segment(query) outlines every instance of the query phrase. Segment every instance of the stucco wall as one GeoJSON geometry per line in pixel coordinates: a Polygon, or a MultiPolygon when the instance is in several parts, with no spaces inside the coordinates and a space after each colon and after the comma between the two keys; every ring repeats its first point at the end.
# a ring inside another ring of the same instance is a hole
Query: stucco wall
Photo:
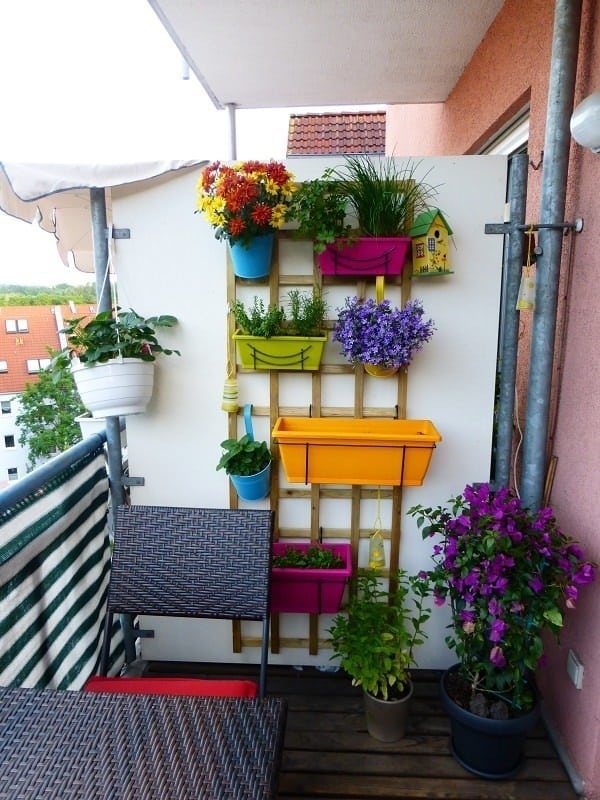
{"type": "MultiPolygon", "coordinates": [[[[194,212],[196,175],[185,174],[157,184],[123,187],[113,192],[114,226],[131,228],[131,239],[116,242],[115,260],[120,304],[146,314],[171,313],[178,317],[179,325],[163,337],[183,355],[157,359],[156,390],[147,413],[127,419],[130,475],[145,478],[145,486],[132,488],[133,503],[221,507],[229,505],[228,477],[215,469],[221,450],[218,444],[228,436],[228,416],[220,409],[226,360],[226,290],[227,268],[225,245],[215,241],[212,228],[194,212]]],[[[458,494],[468,481],[489,479],[502,243],[499,237],[490,245],[483,231],[485,219],[501,217],[504,202],[506,161],[501,155],[427,159],[420,165],[421,175],[439,186],[439,201],[454,231],[451,258],[455,275],[413,282],[412,296],[420,298],[438,330],[409,368],[407,417],[432,420],[442,435],[423,486],[403,489],[403,508],[419,503],[434,505],[458,494]]],[[[257,653],[249,646],[238,656],[231,653],[231,626],[224,623],[209,635],[198,632],[198,625],[155,621],[156,640],[143,640],[144,655],[149,658],[257,661],[257,653]]],[[[401,565],[412,573],[430,566],[430,544],[422,541],[414,520],[402,518],[401,565]]],[[[421,667],[447,667],[454,658],[444,643],[445,615],[436,613],[429,628],[429,640],[418,656],[421,667]]],[[[313,264],[311,243],[286,241],[279,249],[280,271],[312,277],[313,264]]],[[[353,409],[354,389],[352,376],[325,375],[323,379],[323,405],[353,409]]],[[[281,378],[280,405],[307,407],[312,401],[310,376],[294,374],[281,378]]],[[[269,372],[239,375],[240,402],[269,407],[269,372]]],[[[283,494],[279,503],[280,524],[291,529],[309,525],[311,513],[310,497],[294,500],[293,510],[283,494]]],[[[366,405],[393,408],[397,400],[397,385],[373,378],[367,387],[366,405]]],[[[282,647],[281,654],[270,656],[271,663],[329,664],[330,651],[324,648],[314,657],[305,649],[282,647]]],[[[340,161],[298,157],[287,162],[298,181],[313,178],[340,161]]],[[[356,279],[349,284],[337,278],[325,287],[332,320],[346,296],[356,293],[356,279]]],[[[281,637],[290,640],[308,636],[308,617],[286,614],[281,619],[281,637]]],[[[319,521],[325,527],[343,529],[348,510],[337,511],[336,501],[327,498],[321,505],[319,521]]],[[[361,509],[360,528],[371,529],[375,518],[375,500],[361,509]]],[[[255,438],[269,438],[269,417],[253,417],[255,438]]],[[[242,287],[249,300],[268,291],[267,281],[242,287]]],[[[343,363],[338,346],[329,341],[326,352],[326,364],[343,363]]],[[[382,503],[382,522],[390,528],[391,499],[382,503]]],[[[368,540],[364,538],[358,555],[361,567],[368,562],[368,540]]],[[[386,285],[386,297],[399,303],[399,286],[386,285]]],[[[321,638],[326,638],[331,617],[320,615],[321,638]]],[[[368,294],[375,296],[375,281],[367,281],[368,294]]],[[[280,469],[280,486],[285,490],[285,477],[280,469]]]]}
{"type": "MultiPolygon", "coordinates": [[[[554,373],[549,430],[549,454],[558,460],[550,501],[564,530],[581,542],[588,557],[600,561],[600,532],[596,513],[600,433],[600,369],[594,349],[600,338],[599,318],[600,288],[597,276],[600,265],[600,204],[598,197],[600,158],[572,143],[566,202],[566,219],[582,216],[586,223],[582,234],[565,237],[559,294],[554,373]]],[[[437,106],[389,107],[387,114],[387,152],[408,152],[416,156],[473,152],[529,101],[530,119],[527,220],[538,220],[543,167],[539,169],[544,144],[554,10],[554,4],[545,0],[507,1],[445,104],[437,106]]],[[[547,667],[538,673],[548,720],[554,729],[568,765],[582,780],[586,798],[600,798],[600,581],[583,592],[576,611],[569,613],[560,646],[549,643],[547,667]],[[574,649],[584,664],[583,690],[575,690],[565,673],[568,648],[574,649]]],[[[597,1],[583,0],[575,104],[600,86],[600,14],[597,1]]],[[[519,417],[524,420],[531,316],[522,314],[518,377],[519,417]]]]}

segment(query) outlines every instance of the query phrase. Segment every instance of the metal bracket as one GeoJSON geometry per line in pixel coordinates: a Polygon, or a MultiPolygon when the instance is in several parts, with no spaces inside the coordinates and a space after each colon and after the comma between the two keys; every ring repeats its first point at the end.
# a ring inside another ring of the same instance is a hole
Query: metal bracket
{"type": "Polygon", "coordinates": [[[124,476],[121,479],[121,483],[125,486],[145,486],[145,478],[142,477],[124,476]]]}
{"type": "Polygon", "coordinates": [[[112,228],[112,239],[131,239],[131,234],[130,229],[124,228],[112,228]]]}
{"type": "Polygon", "coordinates": [[[517,231],[529,232],[530,231],[536,231],[542,229],[553,229],[572,230],[578,234],[583,230],[584,222],[583,218],[576,218],[574,222],[555,223],[521,224],[514,225],[509,222],[496,224],[492,223],[485,225],[484,232],[487,234],[506,234],[517,231]]]}

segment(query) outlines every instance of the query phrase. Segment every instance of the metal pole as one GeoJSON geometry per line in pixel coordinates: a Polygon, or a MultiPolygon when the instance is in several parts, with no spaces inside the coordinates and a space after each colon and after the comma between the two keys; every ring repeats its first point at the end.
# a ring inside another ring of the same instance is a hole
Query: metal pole
{"type": "Polygon", "coordinates": [[[236,120],[236,104],[230,103],[226,105],[229,117],[230,145],[230,159],[234,161],[237,157],[237,143],[236,120]]]}
{"type": "Polygon", "coordinates": [[[508,240],[505,281],[501,325],[501,336],[499,346],[499,381],[495,459],[494,483],[496,487],[509,485],[513,435],[514,402],[518,346],[519,314],[516,308],[520,282],[521,271],[524,261],[524,236],[515,226],[525,222],[528,167],[528,154],[518,154],[511,158],[509,193],[511,230],[508,240]]]}
{"type": "MultiPolygon", "coordinates": [[[[107,273],[109,260],[109,247],[106,208],[105,189],[90,188],[90,204],[97,298],[99,312],[110,310],[112,306],[109,277],[107,273]]],[[[118,416],[106,417],[107,461],[111,493],[111,503],[113,514],[118,506],[124,503],[124,489],[122,481],[122,463],[120,421],[118,416]]]]}
{"type": "MultiPolygon", "coordinates": [[[[532,335],[522,467],[521,494],[524,505],[534,509],[540,507],[543,496],[547,458],[547,440],[556,320],[556,316],[563,234],[561,229],[543,228],[539,231],[538,242],[541,252],[536,261],[536,291],[532,335]]],[[[582,0],[556,0],[555,11],[546,126],[540,219],[540,223],[561,223],[564,219],[570,137],[569,122],[573,107],[582,0]]]]}

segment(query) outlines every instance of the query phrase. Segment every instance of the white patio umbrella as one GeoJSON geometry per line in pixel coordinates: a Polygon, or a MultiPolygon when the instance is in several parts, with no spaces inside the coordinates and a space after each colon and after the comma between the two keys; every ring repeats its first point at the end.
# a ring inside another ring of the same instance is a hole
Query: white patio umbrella
{"type": "MultiPolygon", "coordinates": [[[[146,162],[134,164],[64,164],[0,162],[0,209],[10,215],[31,223],[36,222],[42,229],[56,236],[59,255],[65,266],[74,266],[82,272],[105,272],[106,260],[103,253],[100,265],[96,264],[94,254],[94,234],[92,220],[92,199],[97,189],[103,190],[107,218],[103,228],[110,222],[110,188],[155,178],[176,171],[197,168],[205,162],[199,160],[146,162]]],[[[103,230],[95,233],[104,236],[103,230]]]]}
{"type": "MultiPolygon", "coordinates": [[[[74,265],[81,271],[95,273],[99,311],[111,309],[110,283],[106,278],[109,265],[110,243],[108,236],[110,217],[110,187],[158,178],[171,172],[198,168],[208,162],[197,160],[187,161],[161,161],[132,164],[55,164],[12,162],[0,162],[0,210],[31,223],[35,221],[43,229],[56,237],[59,254],[65,266],[74,265]]],[[[106,422],[108,453],[108,466],[112,489],[112,500],[114,508],[122,503],[124,496],[121,469],[121,448],[119,417],[107,417],[106,422]]]]}

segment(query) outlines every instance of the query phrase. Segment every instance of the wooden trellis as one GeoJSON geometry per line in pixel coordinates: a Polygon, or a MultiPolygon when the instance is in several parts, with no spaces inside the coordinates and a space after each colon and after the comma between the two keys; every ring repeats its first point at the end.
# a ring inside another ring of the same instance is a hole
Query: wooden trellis
{"type": "MultiPolygon", "coordinates": [[[[359,541],[370,536],[371,531],[360,528],[361,502],[379,497],[391,502],[391,524],[389,530],[382,530],[385,539],[389,540],[389,565],[399,565],[401,533],[402,486],[378,487],[359,486],[337,487],[315,484],[281,489],[279,479],[279,456],[277,443],[272,441],[273,462],[269,505],[275,513],[275,539],[318,541],[332,539],[351,542],[353,572],[358,567],[359,541]],[[310,501],[310,528],[279,527],[279,503],[281,499],[297,499],[304,502],[310,501]],[[347,519],[340,520],[340,527],[321,526],[320,502],[332,498],[350,499],[350,512],[347,519]]],[[[397,381],[396,403],[392,407],[365,406],[365,374],[363,369],[349,364],[328,364],[323,361],[319,369],[310,373],[312,385],[310,406],[283,406],[280,402],[280,371],[272,370],[266,374],[269,384],[269,407],[253,405],[252,416],[269,418],[269,431],[273,428],[278,417],[353,417],[406,418],[407,374],[403,369],[395,377],[385,379],[397,381]],[[322,377],[328,375],[354,375],[354,389],[351,407],[324,406],[322,402],[322,377]]],[[[279,304],[281,288],[316,288],[322,291],[329,284],[334,284],[339,278],[323,276],[314,262],[312,274],[280,275],[279,242],[292,236],[283,230],[276,237],[268,286],[269,303],[279,304]]],[[[323,644],[319,639],[319,614],[308,614],[308,636],[301,638],[283,638],[280,633],[279,614],[273,614],[271,622],[271,651],[278,654],[281,648],[308,648],[310,655],[316,655],[323,644]]],[[[385,279],[390,285],[400,285],[403,305],[410,297],[410,265],[406,266],[401,276],[385,279]]],[[[259,641],[242,637],[241,622],[233,622],[233,652],[241,652],[243,645],[257,646],[259,641]]],[[[237,297],[238,280],[233,272],[228,255],[227,301],[231,304],[237,297]]],[[[364,297],[374,280],[361,278],[354,282],[356,294],[364,297]]],[[[229,413],[228,437],[238,437],[237,414],[229,413]]],[[[251,371],[238,366],[233,355],[233,367],[239,383],[245,374],[251,371]]],[[[230,508],[238,507],[238,496],[230,484],[230,508]]],[[[235,327],[233,315],[229,314],[227,331],[230,341],[235,327]]],[[[352,278],[343,277],[343,285],[352,285],[352,278]]],[[[257,289],[265,286],[264,279],[256,282],[257,289]]],[[[330,330],[334,320],[329,320],[327,326],[330,330]]],[[[252,283],[244,279],[244,285],[252,283]]]]}

